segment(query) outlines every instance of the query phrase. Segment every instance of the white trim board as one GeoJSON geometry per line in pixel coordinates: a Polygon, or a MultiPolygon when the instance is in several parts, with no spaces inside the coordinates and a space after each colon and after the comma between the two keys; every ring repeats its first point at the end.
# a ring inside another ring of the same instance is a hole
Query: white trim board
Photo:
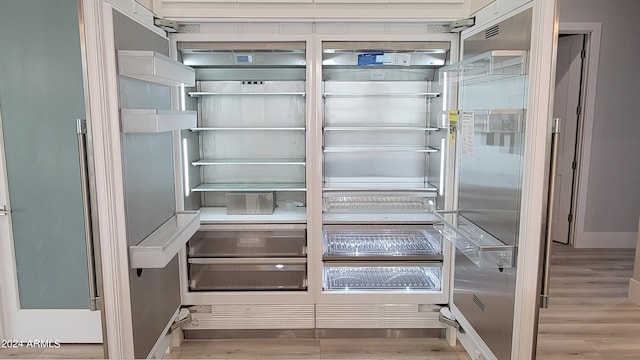
{"type": "Polygon", "coordinates": [[[632,278],[629,283],[629,300],[639,305],[640,305],[640,282],[632,278]]]}
{"type": "Polygon", "coordinates": [[[559,34],[589,34],[587,53],[585,77],[586,84],[584,85],[585,93],[582,100],[583,117],[582,126],[579,132],[580,144],[578,166],[578,176],[576,180],[576,196],[574,205],[574,219],[571,242],[576,248],[599,247],[609,247],[594,241],[585,230],[585,209],[587,205],[587,194],[590,169],[590,154],[593,136],[593,128],[595,116],[596,91],[597,85],[602,23],[598,22],[559,22],[559,34]]]}
{"type": "Polygon", "coordinates": [[[636,232],[583,232],[576,238],[574,245],[575,248],[636,248],[638,233],[636,232]]]}

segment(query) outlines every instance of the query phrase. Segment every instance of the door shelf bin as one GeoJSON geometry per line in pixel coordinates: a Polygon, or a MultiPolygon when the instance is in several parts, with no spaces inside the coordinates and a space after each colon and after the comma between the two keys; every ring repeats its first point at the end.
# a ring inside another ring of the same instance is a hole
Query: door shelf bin
{"type": "Polygon", "coordinates": [[[514,266],[515,247],[504,243],[489,234],[465,219],[459,215],[454,215],[454,222],[452,223],[447,221],[441,217],[442,223],[434,226],[444,237],[443,238],[453,243],[458,251],[462,253],[474,263],[481,268],[510,268],[514,266]]]}
{"type": "Polygon", "coordinates": [[[129,247],[130,263],[130,268],[164,268],[173,258],[184,245],[196,232],[200,226],[199,211],[193,212],[179,212],[146,238],[138,245],[129,247]]]}
{"type": "Polygon", "coordinates": [[[188,257],[304,257],[306,254],[306,230],[264,230],[262,231],[200,231],[188,242],[188,257]]]}
{"type": "Polygon", "coordinates": [[[431,291],[436,292],[441,291],[441,283],[442,271],[440,263],[408,263],[400,265],[392,263],[343,263],[333,263],[329,265],[326,262],[323,271],[323,287],[325,291],[381,291],[385,290],[396,291],[431,291]]]}
{"type": "Polygon", "coordinates": [[[168,86],[181,86],[179,85],[191,86],[195,86],[195,70],[183,64],[173,60],[168,57],[153,51],[126,51],[122,50],[118,52],[118,63],[120,75],[146,81],[168,86]]]}
{"type": "Polygon", "coordinates": [[[307,286],[307,269],[303,259],[296,263],[262,261],[262,262],[234,264],[230,263],[207,263],[205,259],[202,263],[193,263],[200,259],[190,259],[189,270],[189,286],[191,291],[251,291],[304,290],[307,286]]]}
{"type": "Polygon", "coordinates": [[[156,110],[154,109],[121,109],[121,120],[122,132],[127,133],[152,133],[167,132],[177,130],[188,129],[196,125],[197,121],[197,115],[195,111],[156,110]]]}
{"type": "Polygon", "coordinates": [[[483,53],[452,65],[446,66],[440,69],[441,72],[447,72],[451,80],[455,82],[463,82],[470,83],[491,81],[495,77],[516,76],[525,75],[527,68],[527,51],[519,50],[496,50],[483,53]]]}
{"type": "Polygon", "coordinates": [[[328,260],[337,260],[352,257],[359,260],[370,259],[381,260],[395,258],[401,258],[406,261],[415,258],[421,258],[425,260],[442,260],[442,235],[434,228],[413,229],[409,228],[376,228],[372,227],[362,228],[344,227],[340,229],[328,227],[323,232],[323,259],[328,260]]]}

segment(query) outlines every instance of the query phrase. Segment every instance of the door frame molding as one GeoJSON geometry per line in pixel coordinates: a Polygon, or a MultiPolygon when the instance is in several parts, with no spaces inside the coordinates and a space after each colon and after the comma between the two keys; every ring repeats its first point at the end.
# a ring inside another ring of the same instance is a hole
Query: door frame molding
{"type": "Polygon", "coordinates": [[[576,170],[577,174],[574,184],[576,190],[572,200],[574,220],[570,226],[570,233],[569,244],[577,248],[591,246],[590,242],[584,240],[589,238],[588,233],[584,231],[585,225],[585,211],[587,203],[587,195],[590,165],[589,150],[590,152],[593,136],[593,127],[595,119],[595,107],[602,24],[601,22],[559,22],[559,34],[582,34],[587,35],[585,66],[583,72],[583,83],[582,88],[585,92],[581,95],[582,111],[582,120],[578,125],[578,130],[577,166],[576,170]]]}

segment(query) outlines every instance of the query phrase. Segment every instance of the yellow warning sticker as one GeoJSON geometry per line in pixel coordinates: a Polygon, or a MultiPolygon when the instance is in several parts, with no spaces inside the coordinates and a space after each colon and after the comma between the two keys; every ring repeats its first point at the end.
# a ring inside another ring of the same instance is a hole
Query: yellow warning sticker
{"type": "Polygon", "coordinates": [[[449,140],[451,146],[455,145],[458,117],[458,111],[456,110],[450,110],[449,112],[448,110],[449,130],[449,140]]]}

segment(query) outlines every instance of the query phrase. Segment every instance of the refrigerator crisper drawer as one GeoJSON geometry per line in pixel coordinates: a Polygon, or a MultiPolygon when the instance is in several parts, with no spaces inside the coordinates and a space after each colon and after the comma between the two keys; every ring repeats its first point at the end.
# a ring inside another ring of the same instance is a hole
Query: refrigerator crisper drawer
{"type": "Polygon", "coordinates": [[[188,256],[193,258],[196,257],[301,257],[306,255],[306,230],[270,230],[268,231],[200,231],[193,236],[188,244],[188,256]]]}
{"type": "Polygon", "coordinates": [[[442,236],[435,228],[424,226],[420,228],[397,227],[399,228],[381,227],[377,228],[373,227],[361,228],[347,227],[333,228],[327,226],[323,232],[323,260],[338,260],[353,257],[359,260],[384,260],[389,258],[408,260],[442,260],[442,236]]]}
{"type": "Polygon", "coordinates": [[[351,263],[347,264],[325,264],[323,271],[323,287],[325,291],[356,291],[360,290],[373,291],[424,291],[437,292],[441,291],[441,283],[442,271],[440,263],[413,263],[403,264],[393,263],[389,264],[379,263],[360,264],[351,263]]]}
{"type": "Polygon", "coordinates": [[[304,290],[307,286],[306,264],[277,264],[273,263],[239,264],[198,264],[190,263],[189,268],[189,286],[191,291],[235,291],[296,290],[304,290]]]}

